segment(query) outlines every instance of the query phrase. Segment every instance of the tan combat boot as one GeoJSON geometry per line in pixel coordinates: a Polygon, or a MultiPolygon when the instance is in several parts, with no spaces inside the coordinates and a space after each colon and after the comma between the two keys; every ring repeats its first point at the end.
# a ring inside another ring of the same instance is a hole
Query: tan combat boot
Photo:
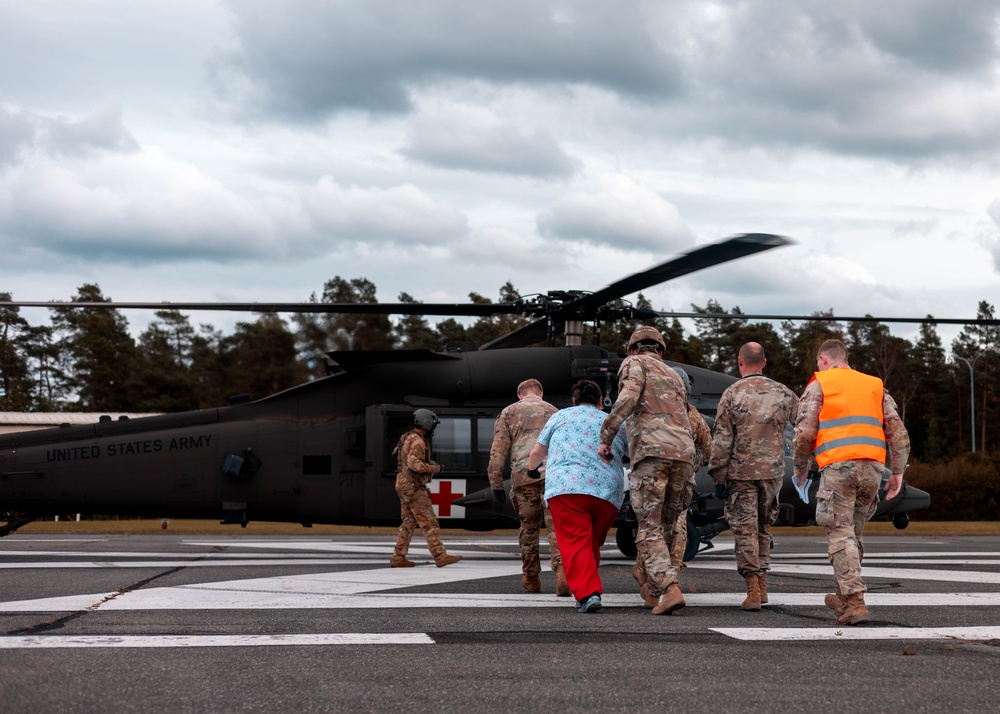
{"type": "Polygon", "coordinates": [[[457,562],[461,560],[463,556],[457,555],[448,555],[446,554],[436,559],[436,566],[440,568],[457,562]]]}
{"type": "Polygon", "coordinates": [[[870,615],[865,603],[863,593],[856,593],[847,596],[846,601],[846,609],[842,614],[837,617],[837,624],[843,624],[857,625],[866,623],[870,621],[870,615]]]}
{"type": "Polygon", "coordinates": [[[570,590],[564,574],[564,566],[560,565],[556,570],[556,595],[560,597],[567,597],[571,595],[571,591],[570,590]]]}
{"type": "Polygon", "coordinates": [[[686,603],[677,583],[671,583],[667,588],[665,593],[660,597],[659,602],[652,610],[652,615],[670,614],[684,607],[686,603]]]}
{"type": "Polygon", "coordinates": [[[659,602],[660,596],[649,593],[649,584],[647,583],[640,587],[640,593],[644,601],[644,606],[648,609],[653,609],[659,602]]]}
{"type": "Polygon", "coordinates": [[[393,555],[390,562],[391,567],[414,567],[416,563],[407,559],[405,556],[393,555]]]}
{"type": "Polygon", "coordinates": [[[647,584],[648,580],[648,577],[644,569],[636,562],[632,567],[632,576],[641,587],[647,584]]]}
{"type": "Polygon", "coordinates": [[[747,590],[747,595],[740,607],[746,611],[759,611],[761,608],[761,599],[758,578],[758,574],[748,574],[744,576],[747,590]]]}
{"type": "Polygon", "coordinates": [[[825,595],[825,605],[830,609],[834,610],[835,614],[838,619],[843,615],[847,608],[847,599],[838,592],[825,595]]]}
{"type": "Polygon", "coordinates": [[[768,595],[766,587],[766,571],[762,571],[758,576],[758,581],[760,596],[760,600],[761,604],[767,604],[768,600],[768,595]]]}
{"type": "Polygon", "coordinates": [[[532,576],[524,575],[522,577],[522,585],[525,591],[532,593],[537,593],[541,591],[541,582],[538,574],[532,576]]]}

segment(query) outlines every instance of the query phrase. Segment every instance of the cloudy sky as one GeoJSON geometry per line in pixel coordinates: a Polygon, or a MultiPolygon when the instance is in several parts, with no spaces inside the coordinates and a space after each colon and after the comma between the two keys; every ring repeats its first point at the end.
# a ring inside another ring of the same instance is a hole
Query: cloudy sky
{"type": "MultiPolygon", "coordinates": [[[[1000,7],[996,0],[964,0],[957,6],[937,0],[657,1],[275,0],[0,0],[0,288],[20,300],[69,299],[83,283],[96,282],[113,300],[303,301],[333,276],[369,278],[387,303],[404,291],[425,302],[464,302],[471,290],[495,299],[508,279],[525,295],[556,289],[595,289],[704,243],[742,232],[780,233],[797,244],[646,290],[656,308],[684,311],[713,299],[748,312],[809,313],[830,308],[842,315],[973,317],[979,300],[1000,298],[1000,7]]],[[[207,313],[194,318],[224,328],[233,318],[207,313]]]]}

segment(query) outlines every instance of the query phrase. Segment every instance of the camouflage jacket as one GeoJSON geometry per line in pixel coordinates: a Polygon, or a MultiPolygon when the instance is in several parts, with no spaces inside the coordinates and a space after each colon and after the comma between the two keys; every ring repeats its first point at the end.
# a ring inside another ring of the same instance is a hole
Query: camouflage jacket
{"type": "Polygon", "coordinates": [[[408,480],[419,486],[424,486],[429,483],[433,476],[441,471],[441,467],[435,462],[430,460],[430,447],[429,440],[414,428],[402,436],[396,450],[398,461],[398,472],[397,480],[402,479],[408,480]]]}
{"type": "Polygon", "coordinates": [[[795,394],[785,386],[759,373],[752,373],[743,377],[725,390],[718,405],[712,451],[708,471],[715,483],[723,483],[727,480],[759,480],[783,478],[785,473],[784,431],[787,425],[795,421],[798,408],[798,400],[795,394]]]}
{"type": "Polygon", "coordinates": [[[655,354],[644,353],[628,357],[623,361],[619,371],[619,391],[617,400],[605,420],[601,430],[600,442],[610,447],[622,421],[626,423],[629,445],[629,453],[633,467],[644,458],[652,457],[695,464],[694,438],[687,408],[685,387],[677,373],[655,354]]]}
{"type": "Polygon", "coordinates": [[[712,434],[707,424],[701,414],[692,405],[688,404],[687,411],[693,434],[696,454],[695,468],[700,468],[700,463],[705,462],[709,460],[712,447],[712,434]]]}
{"type": "Polygon", "coordinates": [[[488,476],[492,490],[499,490],[503,488],[504,467],[509,455],[510,461],[511,488],[515,489],[527,483],[544,483],[544,470],[540,469],[543,475],[541,480],[530,479],[527,475],[527,465],[529,454],[536,443],[538,435],[551,416],[556,413],[557,408],[536,395],[528,395],[504,409],[494,423],[494,435],[488,468],[488,476]]]}
{"type": "MultiPolygon", "coordinates": [[[[793,446],[794,471],[797,476],[808,472],[812,459],[819,426],[819,416],[823,403],[823,394],[821,384],[815,378],[806,387],[799,402],[793,446]]],[[[883,429],[886,438],[887,454],[887,462],[893,474],[902,474],[907,466],[910,449],[910,442],[908,434],[898,414],[897,405],[889,393],[883,389],[883,429]]]]}

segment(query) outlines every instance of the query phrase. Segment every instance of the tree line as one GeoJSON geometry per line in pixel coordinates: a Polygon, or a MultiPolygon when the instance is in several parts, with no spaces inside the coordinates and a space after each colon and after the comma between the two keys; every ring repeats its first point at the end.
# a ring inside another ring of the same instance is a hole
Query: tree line
{"type": "MultiPolygon", "coordinates": [[[[236,395],[263,397],[325,374],[323,355],[333,350],[442,349],[451,341],[483,344],[528,323],[528,318],[506,315],[485,316],[467,325],[451,317],[432,325],[423,315],[408,315],[394,320],[385,315],[293,314],[287,319],[272,313],[256,314],[226,335],[209,324],[192,325],[189,317],[173,310],[161,310],[137,338],[132,338],[126,318],[116,309],[51,308],[51,325],[30,325],[16,308],[0,308],[0,411],[172,412],[225,405],[236,395]]],[[[976,450],[1000,450],[1000,327],[968,324],[950,344],[950,354],[967,361],[950,360],[930,316],[921,325],[916,343],[894,335],[882,322],[839,323],[831,310],[810,321],[755,322],[741,316],[741,311],[710,300],[706,306],[691,305],[693,312],[704,314],[726,313],[730,318],[694,318],[695,330],[689,334],[675,317],[651,321],[663,333],[669,359],[735,375],[738,347],[750,340],[763,344],[768,360],[766,374],[800,393],[814,371],[816,349],[825,339],[838,338],[848,345],[852,367],[880,377],[897,402],[913,443],[913,458],[930,463],[943,462],[971,449],[970,368],[974,364],[976,450]]],[[[338,276],[327,282],[320,296],[313,294],[309,301],[320,303],[377,303],[376,286],[365,278],[345,279],[338,276]]],[[[602,324],[596,342],[610,351],[620,353],[637,321],[602,324]]],[[[84,284],[70,301],[108,302],[97,284],[84,284]]],[[[521,297],[510,281],[499,289],[498,302],[510,302],[521,297]]],[[[994,307],[985,301],[978,304],[977,319],[994,319],[994,307]]],[[[492,299],[470,292],[470,302],[490,304],[492,299]]],[[[399,302],[419,304],[411,295],[400,293],[399,302]]],[[[636,307],[653,308],[641,293],[636,307]]],[[[1,300],[12,300],[10,293],[0,293],[1,300]]]]}

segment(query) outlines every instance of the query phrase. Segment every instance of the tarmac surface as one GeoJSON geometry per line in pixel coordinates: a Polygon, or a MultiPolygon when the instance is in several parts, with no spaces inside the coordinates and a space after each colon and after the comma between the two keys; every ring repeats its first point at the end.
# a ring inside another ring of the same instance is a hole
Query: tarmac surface
{"type": "Polygon", "coordinates": [[[515,536],[445,537],[449,552],[465,556],[461,563],[436,569],[418,534],[411,555],[418,568],[390,569],[391,535],[317,536],[190,535],[165,532],[145,535],[84,535],[14,534],[0,540],[0,703],[5,711],[46,708],[68,711],[400,711],[631,711],[660,706],[680,711],[992,711],[1000,686],[1000,536],[867,537],[864,571],[872,622],[862,627],[837,626],[822,597],[834,587],[822,536],[782,536],[776,539],[769,602],[759,614],[738,609],[744,593],[727,533],[716,538],[716,547],[698,555],[680,577],[689,606],[671,616],[654,617],[643,607],[629,567],[610,539],[601,565],[605,605],[597,614],[578,614],[571,599],[554,596],[554,575],[545,569],[542,594],[524,593],[515,536]]]}

